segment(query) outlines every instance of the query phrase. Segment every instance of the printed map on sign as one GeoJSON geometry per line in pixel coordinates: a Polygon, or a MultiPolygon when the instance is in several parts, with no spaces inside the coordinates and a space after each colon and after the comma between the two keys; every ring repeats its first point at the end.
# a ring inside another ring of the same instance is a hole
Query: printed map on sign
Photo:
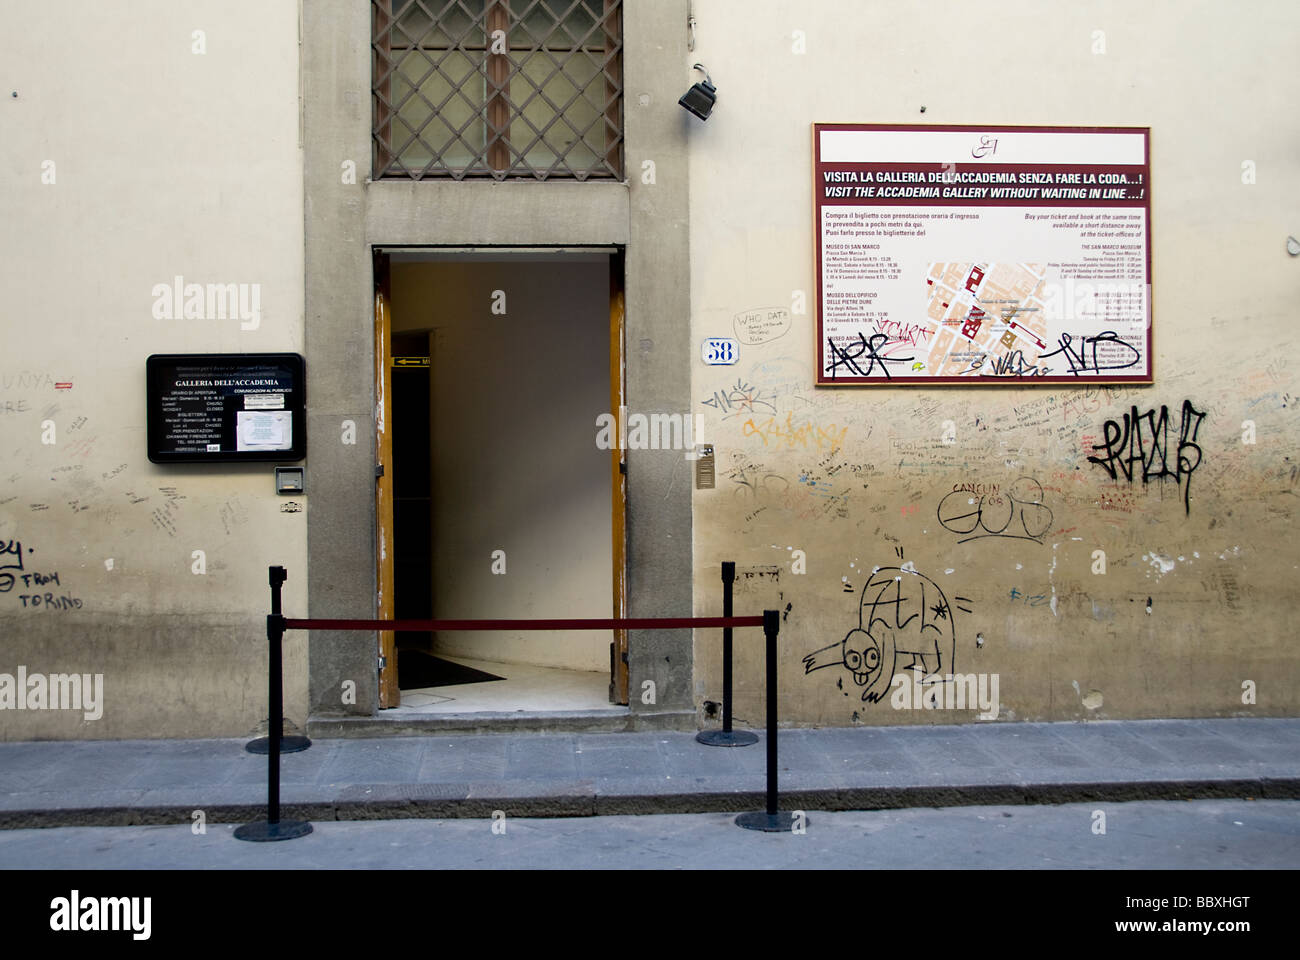
{"type": "Polygon", "coordinates": [[[931,263],[926,282],[928,297],[926,315],[936,331],[928,343],[928,353],[923,362],[933,376],[960,376],[990,364],[990,374],[1034,375],[1037,368],[1029,359],[1047,351],[1047,325],[1044,298],[1045,277],[1043,264],[949,263],[931,263]]]}
{"type": "Polygon", "coordinates": [[[1149,383],[1152,379],[1149,131],[1145,128],[993,127],[814,124],[814,184],[816,236],[816,383],[821,386],[926,383],[1149,383]]]}

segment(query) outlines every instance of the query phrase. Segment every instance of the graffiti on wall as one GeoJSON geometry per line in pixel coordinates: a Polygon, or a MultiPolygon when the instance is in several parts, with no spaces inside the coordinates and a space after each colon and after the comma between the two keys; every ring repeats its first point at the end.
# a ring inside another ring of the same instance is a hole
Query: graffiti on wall
{"type": "Polygon", "coordinates": [[[1163,404],[1158,414],[1154,408],[1141,415],[1134,405],[1121,421],[1107,420],[1104,425],[1104,443],[1092,447],[1100,456],[1088,456],[1088,461],[1103,468],[1114,481],[1122,475],[1130,484],[1139,479],[1144,486],[1153,480],[1174,480],[1181,490],[1186,514],[1190,514],[1190,483],[1192,474],[1201,464],[1202,450],[1196,442],[1199,428],[1207,413],[1195,409],[1190,400],[1184,400],[1181,409],[1176,446],[1171,445],[1169,410],[1163,404]]]}
{"type": "Polygon", "coordinates": [[[10,594],[16,587],[25,592],[14,594],[22,605],[17,609],[55,611],[79,609],[83,606],[81,598],[44,589],[48,587],[63,589],[58,571],[38,571],[27,566],[26,561],[35,550],[31,547],[25,548],[20,540],[0,540],[0,594],[10,594]]]}
{"type": "Polygon", "coordinates": [[[775,397],[771,391],[757,387],[742,378],[737,378],[733,385],[714,391],[710,397],[700,402],[722,414],[721,419],[725,420],[742,414],[755,415],[772,415],[776,414],[775,397]]]}
{"type": "Polygon", "coordinates": [[[803,419],[796,423],[793,412],[788,412],[783,423],[776,417],[749,417],[742,426],[742,436],[758,436],[765,448],[770,445],[779,449],[796,450],[820,450],[825,447],[833,451],[842,447],[848,427],[836,423],[818,424],[803,419]]]}
{"type": "MultiPolygon", "coordinates": [[[[910,562],[900,567],[878,567],[870,576],[860,595],[858,626],[850,630],[843,639],[804,656],[805,675],[824,668],[841,667],[860,691],[863,702],[879,702],[889,690],[895,674],[910,667],[924,675],[923,683],[932,684],[950,680],[954,671],[956,632],[953,607],[937,583],[916,571],[910,562]]],[[[967,597],[953,597],[958,603],[968,603],[967,597]]],[[[970,613],[967,607],[959,606],[955,609],[970,613]]]]}
{"type": "Polygon", "coordinates": [[[936,518],[944,528],[961,537],[959,543],[988,537],[1022,539],[1042,543],[1053,522],[1053,511],[1045,504],[1043,487],[1035,478],[1021,476],[1005,490],[998,484],[960,483],[939,502],[936,518]]]}

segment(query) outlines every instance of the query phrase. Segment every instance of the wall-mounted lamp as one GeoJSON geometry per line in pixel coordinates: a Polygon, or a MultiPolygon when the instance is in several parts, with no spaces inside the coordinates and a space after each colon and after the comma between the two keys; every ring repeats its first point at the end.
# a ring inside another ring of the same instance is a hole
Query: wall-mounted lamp
{"type": "Polygon", "coordinates": [[[716,89],[712,83],[707,71],[702,64],[696,63],[694,69],[699,70],[705,74],[705,80],[694,84],[679,100],[679,105],[701,120],[707,120],[717,99],[716,89]]]}

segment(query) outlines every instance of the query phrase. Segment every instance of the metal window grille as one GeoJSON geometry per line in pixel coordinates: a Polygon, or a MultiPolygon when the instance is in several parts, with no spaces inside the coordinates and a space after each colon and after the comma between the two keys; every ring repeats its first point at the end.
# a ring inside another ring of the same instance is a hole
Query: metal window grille
{"type": "Polygon", "coordinates": [[[623,179],[623,104],[621,0],[372,0],[374,178],[432,178],[623,179]]]}

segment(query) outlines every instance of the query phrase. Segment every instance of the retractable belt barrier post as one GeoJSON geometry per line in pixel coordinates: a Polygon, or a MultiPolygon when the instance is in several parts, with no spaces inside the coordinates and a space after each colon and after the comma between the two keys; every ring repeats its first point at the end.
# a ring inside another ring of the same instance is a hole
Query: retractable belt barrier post
{"type": "MultiPolygon", "coordinates": [[[[768,826],[755,826],[751,829],[788,830],[790,825],[778,826],[777,800],[776,705],[776,642],[780,620],[778,610],[765,610],[763,616],[732,616],[730,582],[725,576],[728,566],[734,581],[734,563],[724,564],[724,604],[726,615],[722,617],[597,618],[535,620],[431,620],[287,619],[281,613],[281,586],[288,577],[283,567],[269,567],[269,579],[272,592],[272,612],[267,618],[269,665],[269,696],[271,723],[268,740],[268,790],[267,819],[242,825],[233,832],[239,840],[270,841],[290,839],[308,834],[312,829],[310,822],[291,820],[281,821],[279,795],[282,718],[282,678],[281,645],[285,629],[380,631],[603,630],[723,628],[728,642],[733,627],[764,626],[767,644],[767,716],[769,741],[767,755],[767,813],[742,814],[736,821],[745,827],[744,818],[765,817],[768,826]]],[[[730,699],[730,647],[727,643],[724,683],[728,704],[730,699]]]]}
{"type": "MultiPolygon", "coordinates": [[[[740,827],[767,832],[791,832],[794,825],[793,815],[778,812],[778,719],[777,696],[777,637],[779,630],[779,611],[765,609],[763,618],[766,641],[766,697],[767,703],[766,810],[761,812],[749,812],[738,815],[735,821],[740,827]]],[[[803,817],[799,824],[801,828],[807,825],[807,818],[803,817]]]]}
{"type": "MultiPolygon", "coordinates": [[[[284,630],[281,602],[281,586],[288,576],[283,567],[269,567],[269,578],[272,591],[272,611],[268,623],[268,638],[271,642],[272,673],[269,705],[268,731],[272,728],[279,733],[279,753],[301,752],[311,746],[311,741],[307,736],[283,735],[282,680],[282,663],[280,646],[284,630]],[[277,621],[278,633],[272,637],[272,619],[277,621]]],[[[270,753],[272,737],[268,736],[252,740],[244,747],[248,752],[258,755],[270,753]]]]}
{"type": "Polygon", "coordinates": [[[309,822],[294,820],[281,821],[279,799],[281,738],[283,721],[282,682],[282,641],[285,625],[281,603],[281,588],[288,575],[283,567],[271,566],[269,570],[269,581],[272,594],[271,613],[267,618],[269,677],[268,793],[267,819],[242,825],[234,831],[235,837],[242,840],[265,842],[291,839],[312,833],[312,827],[309,822]]]}
{"type": "MultiPolygon", "coordinates": [[[[757,734],[747,731],[732,731],[732,718],[733,639],[731,627],[724,627],[723,632],[723,726],[721,730],[701,731],[695,739],[702,744],[716,746],[745,746],[758,742],[757,734]]],[[[723,617],[731,617],[733,612],[733,587],[735,579],[735,562],[725,560],[721,565],[721,576],[723,584],[723,617]]]]}

